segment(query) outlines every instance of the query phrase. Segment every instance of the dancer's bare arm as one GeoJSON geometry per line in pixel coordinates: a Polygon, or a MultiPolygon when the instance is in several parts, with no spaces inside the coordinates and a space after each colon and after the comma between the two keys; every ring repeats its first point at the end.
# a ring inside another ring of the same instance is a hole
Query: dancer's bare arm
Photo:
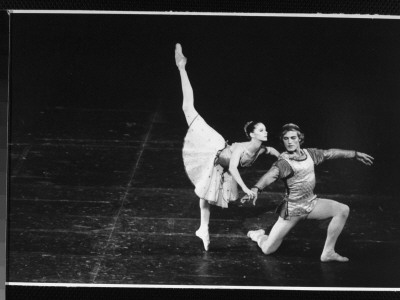
{"type": "Polygon", "coordinates": [[[266,154],[274,156],[278,158],[280,155],[280,154],[275,148],[271,147],[266,147],[267,149],[266,154]]]}
{"type": "Polygon", "coordinates": [[[254,198],[250,198],[245,196],[241,198],[241,202],[244,203],[250,201],[248,200],[252,200],[253,205],[255,205],[259,193],[266,187],[274,182],[279,178],[279,174],[280,172],[278,167],[274,165],[273,165],[269,171],[261,177],[261,178],[251,189],[255,194],[254,198]]]}
{"type": "Polygon", "coordinates": [[[244,193],[251,198],[255,197],[257,193],[254,192],[249,189],[245,184],[242,179],[238,170],[238,166],[240,162],[240,158],[244,150],[241,146],[237,145],[233,150],[230,160],[229,167],[229,171],[235,180],[239,185],[242,189],[244,193]]]}

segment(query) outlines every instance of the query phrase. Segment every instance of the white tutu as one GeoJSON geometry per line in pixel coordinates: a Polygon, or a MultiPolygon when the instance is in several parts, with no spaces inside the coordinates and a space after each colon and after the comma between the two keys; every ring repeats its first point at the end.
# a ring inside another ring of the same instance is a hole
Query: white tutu
{"type": "Polygon", "coordinates": [[[223,207],[228,207],[228,202],[238,199],[238,189],[237,184],[228,171],[224,172],[223,168],[219,165],[214,165],[217,153],[225,147],[225,141],[223,137],[206,123],[199,114],[194,120],[190,126],[184,140],[183,153],[183,159],[186,171],[189,178],[195,186],[195,192],[198,197],[206,200],[213,204],[223,207]]]}

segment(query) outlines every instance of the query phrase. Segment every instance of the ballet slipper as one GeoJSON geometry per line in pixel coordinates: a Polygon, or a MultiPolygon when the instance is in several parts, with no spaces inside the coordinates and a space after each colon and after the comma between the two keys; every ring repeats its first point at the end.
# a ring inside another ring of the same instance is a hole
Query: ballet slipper
{"type": "Polygon", "coordinates": [[[210,239],[208,230],[200,229],[198,229],[195,233],[197,237],[198,237],[203,240],[203,244],[205,251],[208,251],[210,242],[210,239]]]}
{"type": "Polygon", "coordinates": [[[257,230],[249,231],[247,234],[247,235],[252,241],[257,242],[259,237],[263,235],[265,235],[265,230],[261,229],[257,230]]]}
{"type": "Polygon", "coordinates": [[[183,55],[182,50],[182,48],[180,44],[176,44],[175,52],[175,56],[176,64],[179,69],[184,69],[187,61],[187,58],[183,55]]]}
{"type": "Polygon", "coordinates": [[[335,262],[333,261],[342,262],[347,262],[350,260],[346,257],[344,257],[333,251],[329,252],[327,252],[322,254],[321,257],[321,261],[324,262],[335,262]]]}

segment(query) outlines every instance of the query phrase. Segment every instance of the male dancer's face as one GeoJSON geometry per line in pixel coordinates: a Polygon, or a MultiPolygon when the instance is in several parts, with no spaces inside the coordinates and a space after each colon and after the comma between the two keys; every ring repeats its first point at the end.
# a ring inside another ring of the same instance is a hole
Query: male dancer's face
{"type": "Polygon", "coordinates": [[[298,150],[300,150],[300,140],[298,136],[298,132],[296,131],[288,131],[283,137],[283,142],[286,149],[289,153],[292,153],[298,150]]]}

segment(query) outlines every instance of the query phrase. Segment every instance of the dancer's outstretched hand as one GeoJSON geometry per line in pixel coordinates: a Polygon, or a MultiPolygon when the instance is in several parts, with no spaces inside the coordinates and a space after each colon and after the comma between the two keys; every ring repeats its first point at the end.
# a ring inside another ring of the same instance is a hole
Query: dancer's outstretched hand
{"type": "Polygon", "coordinates": [[[374,158],[371,156],[367,154],[359,152],[356,152],[356,154],[355,158],[359,161],[365,164],[366,165],[371,166],[373,163],[374,158]]]}
{"type": "Polygon", "coordinates": [[[248,190],[252,193],[247,194],[240,199],[240,202],[243,204],[250,202],[255,206],[257,198],[258,198],[258,190],[257,188],[253,188],[250,190],[248,190]]]}
{"type": "Polygon", "coordinates": [[[182,48],[180,44],[178,42],[176,45],[175,52],[175,56],[176,64],[179,69],[184,69],[187,61],[186,57],[184,56],[182,52],[182,48]]]}

